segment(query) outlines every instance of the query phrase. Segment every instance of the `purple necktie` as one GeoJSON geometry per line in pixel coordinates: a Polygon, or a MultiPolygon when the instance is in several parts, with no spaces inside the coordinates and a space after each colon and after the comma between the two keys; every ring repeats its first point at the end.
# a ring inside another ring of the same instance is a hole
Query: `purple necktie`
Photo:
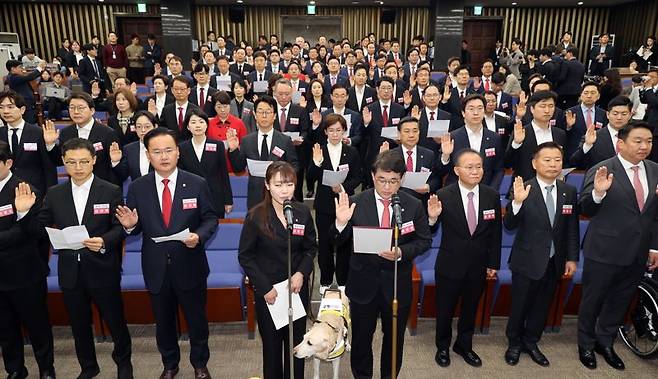
{"type": "Polygon", "coordinates": [[[470,233],[472,235],[474,234],[477,224],[477,220],[475,210],[473,199],[474,195],[474,192],[469,192],[467,195],[468,199],[467,210],[467,221],[470,233]]]}

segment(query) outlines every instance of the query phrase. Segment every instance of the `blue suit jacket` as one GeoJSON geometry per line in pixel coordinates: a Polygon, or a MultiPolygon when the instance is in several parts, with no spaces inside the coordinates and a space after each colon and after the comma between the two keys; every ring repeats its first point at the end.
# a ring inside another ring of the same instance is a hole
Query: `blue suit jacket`
{"type": "MultiPolygon", "coordinates": [[[[572,128],[566,130],[567,136],[566,152],[565,156],[569,157],[577,151],[582,138],[587,130],[587,127],[584,115],[580,104],[569,109],[572,112],[576,115],[576,122],[572,128]]],[[[598,107],[595,107],[594,112],[594,117],[593,121],[597,129],[605,127],[608,122],[606,112],[602,109],[598,107]]]]}

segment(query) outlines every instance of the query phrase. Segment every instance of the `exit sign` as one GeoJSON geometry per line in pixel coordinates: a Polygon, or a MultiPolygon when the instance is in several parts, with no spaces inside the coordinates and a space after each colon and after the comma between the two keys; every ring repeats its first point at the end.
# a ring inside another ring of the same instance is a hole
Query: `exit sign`
{"type": "Polygon", "coordinates": [[[145,3],[137,3],[137,9],[138,13],[145,13],[147,12],[147,8],[145,3]]]}

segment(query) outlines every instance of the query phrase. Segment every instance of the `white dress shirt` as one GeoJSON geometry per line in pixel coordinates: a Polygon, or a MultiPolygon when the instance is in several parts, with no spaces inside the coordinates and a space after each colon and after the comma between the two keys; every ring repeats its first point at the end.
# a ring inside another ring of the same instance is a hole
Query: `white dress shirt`
{"type": "Polygon", "coordinates": [[[146,149],[143,143],[140,140],[139,157],[139,166],[141,175],[143,176],[149,173],[150,162],[149,161],[146,155],[146,149]]]}
{"type": "MultiPolygon", "coordinates": [[[[373,192],[375,197],[375,201],[377,209],[377,213],[380,226],[382,223],[382,214],[384,210],[384,204],[379,200],[384,200],[384,198],[379,195],[375,189],[373,192]]],[[[389,213],[392,218],[393,214],[392,204],[390,201],[389,203],[389,213]]],[[[392,226],[393,222],[391,219],[390,223],[392,226]]]]}
{"type": "Polygon", "coordinates": [[[91,132],[92,127],[95,121],[94,122],[93,116],[90,121],[86,124],[81,126],[78,125],[76,129],[77,129],[78,137],[84,139],[89,139],[89,136],[91,132]]]}
{"type": "MultiPolygon", "coordinates": [[[[553,203],[556,208],[557,206],[557,185],[555,179],[552,183],[548,183],[542,180],[538,177],[536,177],[540,189],[545,203],[546,205],[546,200],[547,192],[546,187],[553,184],[553,188],[551,192],[551,196],[553,199],[553,203]]],[[[518,214],[518,213],[522,207],[523,203],[516,203],[516,201],[512,201],[512,210],[514,215],[518,214]]],[[[556,210],[557,213],[557,207],[556,210]]]]}
{"type": "Polygon", "coordinates": [[[486,125],[489,130],[495,133],[497,133],[495,119],[495,114],[490,115],[492,116],[487,116],[486,113],[484,118],[486,125]]]}
{"type": "MultiPolygon", "coordinates": [[[[272,151],[271,145],[272,147],[272,140],[274,132],[274,129],[271,129],[270,131],[266,133],[267,135],[267,139],[266,141],[268,149],[268,153],[272,151]]],[[[264,134],[259,128],[258,133],[258,146],[259,157],[261,153],[261,148],[264,134]]]]}
{"type": "Polygon", "coordinates": [[[85,182],[80,185],[76,185],[71,179],[71,185],[72,195],[74,202],[75,209],[79,225],[81,225],[84,213],[87,203],[90,190],[94,177],[93,173],[85,182]]]}
{"type": "Polygon", "coordinates": [[[197,92],[197,98],[198,104],[201,104],[201,89],[203,89],[205,99],[204,100],[204,104],[208,103],[209,89],[210,88],[209,84],[204,85],[206,86],[198,86],[196,90],[197,92]]]}
{"type": "Polygon", "coordinates": [[[6,177],[0,181],[0,193],[4,188],[4,187],[9,180],[11,179],[12,175],[13,175],[11,171],[8,171],[8,173],[6,177]]]}
{"type": "Polygon", "coordinates": [[[13,129],[16,129],[15,133],[17,134],[17,138],[20,144],[23,128],[24,130],[25,120],[21,119],[18,124],[18,125],[14,127],[7,125],[8,130],[8,134],[7,134],[9,146],[11,151],[14,152],[14,147],[12,143],[12,137],[13,129]]]}
{"type": "Polygon", "coordinates": [[[178,120],[179,110],[179,108],[182,108],[182,116],[183,120],[184,120],[186,116],[186,112],[188,105],[188,101],[187,101],[183,104],[179,105],[178,102],[176,102],[174,103],[175,107],[175,112],[176,120],[178,120]]]}
{"type": "Polygon", "coordinates": [[[156,107],[157,115],[159,118],[161,116],[162,110],[166,104],[166,93],[164,93],[164,94],[155,96],[155,103],[156,107]]]}
{"type": "Polygon", "coordinates": [[[466,126],[465,125],[465,129],[467,133],[470,148],[478,152],[480,152],[483,135],[483,129],[480,125],[480,128],[476,131],[472,130],[470,127],[466,126]]]}
{"type": "MultiPolygon", "coordinates": [[[[161,181],[165,178],[158,174],[157,171],[154,171],[155,177],[156,190],[158,195],[159,203],[162,212],[162,193],[164,189],[164,183],[161,181]]],[[[168,187],[171,194],[171,198],[173,202],[175,194],[176,183],[177,179],[178,170],[177,167],[167,179],[169,179],[168,187]]]]}
{"type": "Polygon", "coordinates": [[[467,221],[468,219],[468,192],[474,192],[473,201],[475,211],[476,221],[479,220],[478,212],[479,210],[479,185],[477,185],[471,190],[467,189],[459,180],[458,184],[463,205],[463,209],[467,221]]]}
{"type": "Polygon", "coordinates": [[[199,162],[200,162],[204,151],[206,139],[204,136],[202,143],[200,144],[196,144],[194,138],[190,140],[192,144],[196,156],[199,162]]]}
{"type": "Polygon", "coordinates": [[[361,105],[363,101],[363,98],[365,90],[365,85],[361,87],[355,85],[354,89],[355,89],[356,98],[359,109],[361,109],[361,105]]]}
{"type": "Polygon", "coordinates": [[[342,152],[342,144],[340,141],[339,143],[335,145],[330,142],[327,143],[327,148],[333,170],[336,171],[340,165],[340,161],[342,152]]]}

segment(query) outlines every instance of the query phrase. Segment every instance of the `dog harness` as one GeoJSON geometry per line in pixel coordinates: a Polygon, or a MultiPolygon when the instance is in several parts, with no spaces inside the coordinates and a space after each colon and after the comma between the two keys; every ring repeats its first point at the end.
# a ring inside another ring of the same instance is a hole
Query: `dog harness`
{"type": "MultiPolygon", "coordinates": [[[[318,320],[324,314],[332,314],[341,317],[344,323],[343,333],[337,337],[336,345],[328,355],[327,361],[331,361],[341,357],[345,352],[350,350],[349,341],[347,343],[349,328],[351,321],[348,307],[345,307],[340,299],[331,298],[323,298],[321,302],[318,315],[318,320]]],[[[338,332],[338,329],[335,328],[330,324],[325,321],[316,321],[319,322],[324,322],[331,327],[334,331],[338,332]]]]}

